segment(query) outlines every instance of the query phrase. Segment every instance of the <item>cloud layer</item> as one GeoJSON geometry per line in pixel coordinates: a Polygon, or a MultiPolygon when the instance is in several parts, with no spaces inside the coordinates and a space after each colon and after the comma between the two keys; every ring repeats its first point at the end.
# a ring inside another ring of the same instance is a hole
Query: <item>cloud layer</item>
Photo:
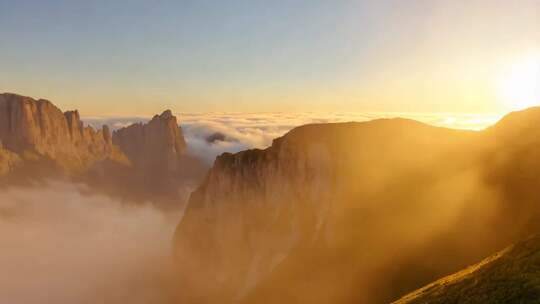
{"type": "MultiPolygon", "coordinates": [[[[264,148],[270,145],[273,139],[281,136],[293,128],[301,125],[313,123],[328,123],[358,121],[366,121],[379,118],[387,118],[400,117],[412,119],[438,126],[460,129],[470,129],[477,130],[482,129],[496,122],[500,117],[499,115],[479,114],[451,114],[445,113],[441,114],[403,113],[181,113],[176,114],[183,129],[190,153],[204,159],[207,163],[211,164],[216,156],[224,152],[235,152],[252,148],[264,148]],[[221,140],[207,140],[212,136],[221,140]]],[[[116,129],[137,122],[147,122],[148,118],[90,118],[84,118],[87,123],[97,127],[107,124],[116,129]]]]}
{"type": "Polygon", "coordinates": [[[128,206],[107,197],[89,194],[83,186],[61,182],[56,182],[31,187],[11,187],[0,191],[0,242],[2,249],[0,256],[0,303],[21,304],[56,303],[60,304],[77,303],[167,303],[166,281],[171,237],[179,217],[172,215],[167,215],[149,206],[128,206]]]}

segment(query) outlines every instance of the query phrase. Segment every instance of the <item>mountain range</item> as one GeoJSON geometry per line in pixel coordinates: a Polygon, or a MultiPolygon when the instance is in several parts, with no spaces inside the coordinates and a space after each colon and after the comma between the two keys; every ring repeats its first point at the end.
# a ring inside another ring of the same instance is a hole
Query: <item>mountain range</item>
{"type": "Polygon", "coordinates": [[[98,130],[84,125],[77,111],[63,112],[49,101],[5,93],[0,95],[0,186],[38,181],[51,178],[70,180],[86,184],[95,191],[135,202],[151,201],[165,208],[182,208],[185,191],[194,188],[173,239],[176,280],[180,303],[390,303],[481,303],[517,301],[528,303],[537,297],[537,267],[538,237],[527,238],[540,229],[540,197],[537,190],[540,182],[540,107],[512,113],[493,126],[481,131],[456,130],[432,126],[408,119],[382,119],[360,122],[303,125],[274,140],[271,147],[219,155],[209,171],[197,157],[187,153],[187,145],[176,117],[168,110],[144,123],[137,123],[111,132],[107,125],[98,130]],[[480,261],[480,263],[448,277],[442,278],[480,261]],[[518,243],[484,260],[488,256],[516,242],[518,243]]]}
{"type": "Polygon", "coordinates": [[[37,100],[16,94],[5,93],[0,95],[0,175],[6,183],[34,181],[52,177],[72,180],[89,184],[100,191],[134,201],[150,201],[164,206],[177,205],[183,190],[200,179],[206,170],[202,162],[186,153],[186,144],[176,118],[169,110],[155,116],[146,124],[139,123],[111,132],[106,124],[99,131],[83,124],[78,111],[62,111],[49,101],[41,99],[37,100]]]}

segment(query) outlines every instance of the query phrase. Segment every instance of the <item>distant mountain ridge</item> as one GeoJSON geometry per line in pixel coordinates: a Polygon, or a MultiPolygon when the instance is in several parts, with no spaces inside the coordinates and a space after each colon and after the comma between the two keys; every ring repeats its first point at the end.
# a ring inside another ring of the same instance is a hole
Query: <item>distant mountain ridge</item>
{"type": "Polygon", "coordinates": [[[120,193],[135,199],[166,200],[173,205],[178,199],[178,193],[185,185],[187,176],[195,180],[204,173],[204,168],[197,159],[186,156],[186,144],[176,118],[169,109],[146,124],[135,124],[111,133],[109,127],[105,124],[99,131],[83,124],[78,111],[69,111],[63,112],[48,100],[32,98],[10,93],[2,93],[0,99],[0,176],[4,175],[4,180],[12,180],[14,175],[24,179],[48,177],[52,175],[70,177],[77,181],[90,183],[111,193],[120,193]]]}
{"type": "Polygon", "coordinates": [[[140,123],[136,123],[113,132],[112,142],[120,148],[132,161],[134,165],[145,170],[155,169],[167,171],[175,171],[179,169],[180,163],[180,159],[185,153],[187,146],[181,130],[175,117],[170,110],[166,110],[160,115],[156,115],[146,124],[140,123]]]}
{"type": "Polygon", "coordinates": [[[0,95],[0,140],[5,148],[14,153],[21,154],[26,152],[35,153],[52,159],[68,172],[85,171],[95,163],[105,159],[110,159],[121,162],[127,160],[123,154],[117,147],[113,146],[110,132],[107,126],[97,131],[90,127],[83,127],[78,111],[68,111],[64,113],[49,101],[41,99],[37,100],[14,94],[5,93],[0,95]]]}

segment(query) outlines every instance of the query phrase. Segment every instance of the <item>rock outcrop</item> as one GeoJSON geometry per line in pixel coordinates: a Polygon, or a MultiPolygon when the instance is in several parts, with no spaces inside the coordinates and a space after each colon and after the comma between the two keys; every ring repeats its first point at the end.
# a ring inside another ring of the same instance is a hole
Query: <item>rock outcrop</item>
{"type": "Polygon", "coordinates": [[[455,303],[473,304],[496,303],[537,303],[540,298],[540,267],[540,236],[535,236],[511,246],[498,253],[487,258],[481,262],[454,274],[450,275],[409,294],[398,300],[393,304],[415,304],[428,303],[432,304],[455,303]]]}
{"type": "Polygon", "coordinates": [[[175,238],[175,250],[180,274],[186,274],[181,286],[186,286],[187,301],[211,303],[217,300],[246,303],[387,303],[406,293],[465,266],[532,232],[540,231],[540,200],[538,196],[540,161],[540,111],[534,109],[519,113],[512,113],[495,126],[480,132],[449,130],[402,119],[382,120],[360,123],[308,125],[294,129],[264,150],[253,150],[221,155],[200,187],[192,194],[184,217],[178,227],[175,238]]]}
{"type": "Polygon", "coordinates": [[[84,127],[77,111],[69,111],[64,113],[49,101],[41,99],[37,100],[14,94],[5,93],[0,95],[0,139],[5,149],[22,156],[29,153],[53,160],[69,173],[81,172],[89,168],[97,162],[107,159],[114,159],[120,161],[126,161],[124,155],[112,144],[110,132],[107,127],[97,131],[90,127],[84,127]]]}
{"type": "Polygon", "coordinates": [[[181,169],[180,164],[186,150],[186,143],[176,117],[172,115],[172,111],[168,110],[159,115],[155,115],[147,124],[139,123],[133,124],[127,127],[114,131],[112,139],[114,144],[119,146],[122,151],[127,155],[134,165],[146,171],[169,172],[174,172],[181,169]]]}
{"type": "Polygon", "coordinates": [[[176,118],[169,109],[160,115],[156,115],[147,123],[137,123],[113,132],[112,138],[113,144],[118,146],[128,157],[134,166],[135,172],[129,177],[133,185],[127,190],[146,200],[153,200],[166,201],[168,205],[178,205],[179,196],[184,197],[184,202],[191,191],[204,176],[208,168],[200,160],[186,153],[186,143],[181,129],[176,118]],[[140,193],[140,189],[145,190],[140,193]]]}

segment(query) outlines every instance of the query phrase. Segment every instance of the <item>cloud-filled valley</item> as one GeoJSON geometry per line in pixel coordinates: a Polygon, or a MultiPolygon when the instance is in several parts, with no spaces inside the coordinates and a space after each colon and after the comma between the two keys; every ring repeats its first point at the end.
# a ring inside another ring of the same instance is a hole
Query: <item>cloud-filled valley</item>
{"type": "Polygon", "coordinates": [[[131,205],[94,193],[82,185],[58,181],[29,186],[5,187],[0,193],[0,241],[2,249],[0,256],[0,298],[2,303],[20,304],[63,303],[168,303],[168,296],[165,290],[170,249],[170,240],[180,214],[166,214],[149,205],[131,205]]]}

